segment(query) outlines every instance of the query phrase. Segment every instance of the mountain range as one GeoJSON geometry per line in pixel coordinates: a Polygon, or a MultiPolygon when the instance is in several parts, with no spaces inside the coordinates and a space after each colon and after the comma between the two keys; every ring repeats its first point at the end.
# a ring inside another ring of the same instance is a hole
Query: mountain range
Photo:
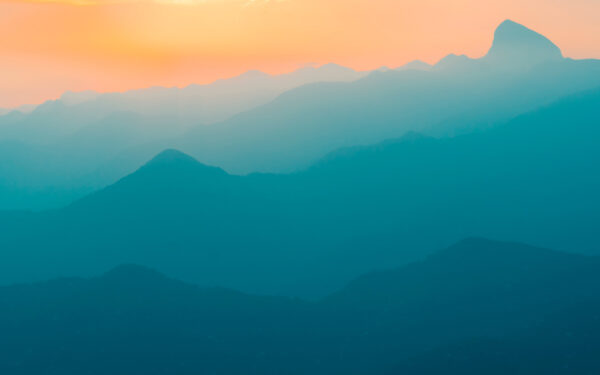
{"type": "Polygon", "coordinates": [[[67,92],[58,100],[46,102],[28,111],[19,109],[0,117],[0,156],[7,161],[0,173],[0,208],[8,209],[29,208],[39,209],[63,205],[119,178],[139,167],[137,161],[132,164],[112,160],[126,150],[134,150],[151,142],[167,142],[183,134],[186,129],[193,126],[202,126],[224,120],[236,114],[269,102],[285,91],[314,82],[347,82],[361,78],[367,74],[334,64],[329,64],[319,67],[308,66],[291,73],[273,76],[259,71],[251,71],[230,79],[217,81],[208,85],[192,85],[182,88],[164,88],[160,87],[116,93],[101,94],[93,91],[67,92]],[[106,164],[110,167],[102,168],[106,164]]]}
{"type": "Polygon", "coordinates": [[[232,173],[292,171],[309,165],[330,152],[343,147],[372,144],[401,136],[407,132],[414,131],[435,136],[453,135],[480,129],[505,122],[520,114],[542,107],[565,96],[600,86],[600,62],[593,60],[577,61],[563,58],[558,48],[544,37],[511,21],[506,21],[497,28],[492,48],[487,55],[480,59],[451,55],[443,59],[429,71],[413,70],[375,72],[367,77],[349,84],[334,83],[305,86],[285,93],[269,104],[239,115],[217,126],[192,128],[175,147],[206,163],[219,166],[232,173]]]}
{"type": "Polygon", "coordinates": [[[0,374],[21,375],[197,375],[440,375],[594,375],[600,373],[600,242],[598,231],[600,216],[600,60],[571,60],[548,38],[508,19],[497,27],[490,50],[480,58],[450,54],[433,66],[417,60],[398,68],[359,72],[330,63],[274,77],[254,70],[228,80],[182,88],[152,88],[119,93],[67,92],[58,100],[0,115],[0,374]]]}
{"type": "Polygon", "coordinates": [[[545,37],[512,21],[506,21],[497,28],[489,53],[479,59],[451,54],[432,67],[416,61],[401,69],[380,69],[367,75],[332,65],[273,78],[254,71],[231,81],[218,82],[212,85],[182,89],[156,89],[122,94],[84,95],[83,99],[65,97],[63,101],[45,103],[29,115],[15,114],[0,117],[0,156],[11,163],[0,171],[0,207],[10,209],[59,207],[130,174],[162,150],[174,148],[190,155],[203,163],[216,166],[234,174],[293,172],[307,168],[329,153],[341,148],[374,144],[415,131],[430,136],[448,136],[473,132],[503,124],[517,116],[540,108],[569,95],[600,87],[600,63],[596,60],[574,60],[563,57],[560,49],[545,37]],[[277,87],[257,103],[249,98],[261,98],[255,87],[277,87]],[[174,110],[201,113],[193,121],[183,120],[174,110]],[[185,90],[207,93],[183,100],[185,90]],[[200,116],[209,116],[211,125],[199,125],[200,116]],[[210,111],[223,107],[228,114],[214,115],[210,111]],[[213,99],[223,104],[207,104],[209,111],[202,105],[213,99]]]}
{"type": "Polygon", "coordinates": [[[472,238],[435,253],[425,260],[399,268],[364,275],[332,295],[315,302],[283,298],[254,296],[220,288],[202,288],[171,279],[153,270],[133,265],[120,266],[101,276],[88,279],[67,278],[40,283],[0,287],[0,330],[0,372],[17,375],[40,373],[51,375],[100,374],[313,374],[516,374],[593,374],[600,369],[594,348],[598,346],[600,267],[598,258],[567,254],[514,243],[504,243],[472,238]]]}
{"type": "Polygon", "coordinates": [[[596,90],[563,99],[543,109],[518,117],[504,125],[475,133],[439,139],[413,134],[373,146],[355,147],[334,152],[307,170],[290,174],[269,174],[231,175],[219,168],[207,166],[176,150],[165,150],[133,174],[62,209],[38,213],[10,212],[0,213],[0,282],[41,280],[62,275],[88,276],[123,263],[134,263],[155,268],[189,282],[234,288],[246,292],[311,297],[323,296],[364,272],[421,258],[424,254],[468,236],[513,240],[564,250],[597,255],[600,245],[595,224],[600,221],[600,201],[596,192],[600,187],[597,168],[600,162],[599,147],[600,91],[596,90]]]}

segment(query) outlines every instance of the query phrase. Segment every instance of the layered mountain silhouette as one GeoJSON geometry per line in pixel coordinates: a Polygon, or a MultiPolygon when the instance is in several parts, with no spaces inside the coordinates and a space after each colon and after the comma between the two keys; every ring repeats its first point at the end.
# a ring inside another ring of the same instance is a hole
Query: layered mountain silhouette
{"type": "Polygon", "coordinates": [[[489,53],[479,59],[452,53],[433,66],[417,60],[397,68],[382,67],[371,72],[359,72],[333,64],[306,67],[277,77],[253,70],[228,80],[182,88],[152,88],[121,93],[71,92],[34,108],[0,113],[0,374],[22,375],[285,374],[293,375],[508,374],[600,374],[600,241],[597,228],[600,221],[600,60],[569,60],[548,38],[509,19],[497,27],[489,53]]]}
{"type": "Polygon", "coordinates": [[[28,113],[34,110],[36,106],[34,105],[29,105],[25,104],[27,105],[23,105],[13,108],[0,108],[0,116],[3,116],[8,114],[17,115],[25,113],[28,113]]]}
{"type": "Polygon", "coordinates": [[[487,54],[482,60],[485,63],[509,69],[528,67],[533,67],[537,65],[549,62],[562,60],[563,58],[561,51],[557,46],[544,36],[538,33],[508,19],[502,23],[495,32],[493,45],[487,54]]]}
{"type": "Polygon", "coordinates": [[[181,89],[153,89],[122,94],[106,94],[90,100],[93,95],[85,93],[83,100],[69,95],[63,100],[44,104],[29,115],[17,114],[0,117],[0,155],[20,168],[6,168],[0,176],[0,207],[12,209],[58,207],[88,192],[111,184],[140,167],[153,156],[165,149],[175,148],[192,156],[203,163],[216,166],[234,174],[291,172],[305,168],[336,149],[361,145],[371,145],[415,131],[433,136],[462,134],[502,124],[518,115],[543,107],[563,97],[600,86],[600,63],[595,60],[573,60],[562,57],[560,50],[545,37],[511,21],[506,21],[497,28],[490,52],[480,60],[452,54],[432,67],[416,62],[398,70],[376,71],[366,76],[335,65],[304,69],[284,77],[270,77],[258,72],[250,72],[235,79],[204,86],[181,89]],[[207,115],[213,125],[200,125],[200,117],[207,115]],[[14,150],[16,145],[28,149],[26,156],[14,150]],[[125,114],[124,110],[142,113],[137,115],[125,114]],[[194,115],[179,115],[191,111],[194,115]]]}
{"type": "Polygon", "coordinates": [[[48,101],[36,107],[32,114],[0,118],[0,139],[6,139],[48,144],[60,139],[115,113],[130,112],[147,118],[158,117],[166,118],[164,128],[174,122],[184,126],[207,124],[222,121],[236,114],[269,102],[285,91],[307,84],[317,82],[349,82],[360,78],[367,74],[334,64],[327,64],[320,67],[305,67],[291,73],[278,75],[271,75],[258,71],[249,71],[236,77],[218,80],[208,85],[192,85],[182,88],[172,88],[156,87],[128,91],[121,93],[100,93],[92,91],[66,92],[57,100],[48,101]]]}
{"type": "Polygon", "coordinates": [[[396,69],[397,70],[429,70],[433,67],[431,65],[424,62],[420,60],[414,60],[396,69]]]}
{"type": "Polygon", "coordinates": [[[471,235],[519,241],[570,251],[597,253],[600,245],[594,224],[600,220],[599,179],[596,172],[600,157],[597,145],[600,94],[597,90],[565,99],[541,110],[519,117],[504,125],[478,133],[439,139],[414,134],[374,146],[351,148],[336,152],[305,171],[287,175],[255,174],[237,177],[205,165],[175,150],[166,151],[130,176],[61,210],[33,214],[8,212],[0,215],[0,278],[2,282],[39,280],[61,275],[91,275],[125,262],[150,266],[182,279],[208,285],[224,286],[249,292],[314,297],[329,293],[361,273],[417,259],[430,251],[471,235]]]}
{"type": "Polygon", "coordinates": [[[371,144],[401,136],[407,132],[416,131],[430,135],[448,135],[471,131],[499,124],[525,112],[539,108],[567,95],[600,86],[600,62],[593,60],[577,61],[563,58],[559,49],[543,36],[511,21],[507,21],[498,26],[490,52],[479,60],[463,55],[449,55],[430,69],[418,69],[379,71],[350,84],[335,83],[306,86],[287,92],[271,103],[235,117],[217,126],[191,129],[176,147],[206,163],[219,166],[232,173],[292,171],[308,165],[328,153],[342,147],[371,144]]]}
{"type": "Polygon", "coordinates": [[[0,329],[0,372],[18,375],[39,373],[50,374],[186,374],[209,373],[246,374],[436,374],[441,372],[450,374],[505,373],[510,370],[522,374],[541,373],[564,374],[597,372],[600,368],[593,349],[598,345],[600,263],[597,258],[566,254],[513,243],[502,243],[473,238],[458,243],[426,260],[393,270],[365,275],[330,297],[314,302],[248,295],[221,288],[202,288],[171,279],[153,270],[133,265],[120,266],[101,276],[88,279],[60,279],[48,282],[0,287],[0,329]]]}
{"type": "Polygon", "coordinates": [[[182,88],[154,88],[102,94],[91,91],[65,93],[60,99],[41,104],[30,113],[15,111],[0,117],[0,158],[10,160],[14,168],[8,165],[0,173],[0,209],[32,208],[39,209],[64,205],[93,190],[103,187],[132,172],[157,152],[156,144],[170,143],[187,128],[221,121],[243,111],[268,103],[285,91],[314,82],[353,81],[367,74],[334,64],[328,64],[320,67],[306,67],[291,73],[274,76],[257,71],[251,71],[234,78],[217,81],[208,85],[192,85],[182,88]],[[28,149],[26,155],[13,151],[15,147],[28,149]],[[133,153],[134,157],[121,156],[125,151],[133,153]]]}

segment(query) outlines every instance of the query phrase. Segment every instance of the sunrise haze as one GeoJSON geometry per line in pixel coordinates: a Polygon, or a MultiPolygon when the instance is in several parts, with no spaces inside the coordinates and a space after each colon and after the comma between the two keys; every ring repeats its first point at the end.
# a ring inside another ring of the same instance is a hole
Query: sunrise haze
{"type": "Polygon", "coordinates": [[[0,2],[0,107],[13,107],[56,98],[68,90],[121,91],[152,86],[185,86],[192,83],[204,83],[237,75],[251,69],[258,69],[272,74],[292,71],[308,64],[338,63],[359,70],[370,70],[382,66],[397,67],[417,58],[433,64],[448,53],[466,54],[472,57],[481,57],[490,46],[493,30],[505,19],[513,19],[545,35],[560,46],[565,56],[575,58],[600,58],[600,26],[596,18],[600,11],[600,2],[589,0],[558,1],[554,0],[492,1],[461,0],[450,3],[437,0],[377,0],[281,0],[277,1],[217,0],[139,1],[101,0],[0,2]]]}

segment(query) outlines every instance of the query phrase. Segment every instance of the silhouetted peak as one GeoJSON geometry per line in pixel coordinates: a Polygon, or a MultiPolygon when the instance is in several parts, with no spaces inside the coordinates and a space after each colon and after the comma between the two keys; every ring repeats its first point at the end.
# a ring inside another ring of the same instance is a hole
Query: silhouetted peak
{"type": "Polygon", "coordinates": [[[150,166],[170,164],[186,164],[195,165],[200,164],[197,160],[190,156],[182,152],[175,149],[168,149],[161,152],[152,159],[145,165],[150,166]]]}
{"type": "Polygon", "coordinates": [[[342,72],[355,71],[352,69],[338,64],[332,63],[327,63],[317,68],[318,70],[332,72],[342,72]]]}
{"type": "Polygon", "coordinates": [[[458,70],[462,71],[464,70],[469,71],[473,66],[473,64],[478,64],[477,60],[472,59],[465,55],[449,54],[440,60],[435,66],[435,70],[451,70],[455,71],[458,70]]]}
{"type": "Polygon", "coordinates": [[[508,19],[504,21],[496,28],[494,38],[494,43],[519,43],[524,41],[533,42],[542,42],[547,43],[550,41],[542,35],[522,25],[511,20],[508,19]]]}
{"type": "Polygon", "coordinates": [[[558,60],[562,58],[562,54],[559,48],[544,36],[522,25],[510,20],[506,20],[498,26],[495,32],[494,37],[493,45],[484,59],[491,63],[500,64],[507,64],[508,67],[516,65],[532,65],[551,60],[558,60]]]}
{"type": "Polygon", "coordinates": [[[420,60],[414,60],[396,69],[399,70],[428,70],[432,68],[432,66],[420,60]]]}
{"type": "MultiPolygon", "coordinates": [[[[205,165],[201,163],[194,158],[180,151],[173,149],[168,149],[163,151],[156,156],[143,166],[140,170],[145,175],[152,172],[156,172],[160,171],[160,173],[154,173],[158,178],[162,173],[166,172],[172,175],[187,175],[191,174],[198,176],[211,177],[228,175],[225,171],[219,168],[205,165]]],[[[132,177],[138,173],[134,173],[132,177]]]]}

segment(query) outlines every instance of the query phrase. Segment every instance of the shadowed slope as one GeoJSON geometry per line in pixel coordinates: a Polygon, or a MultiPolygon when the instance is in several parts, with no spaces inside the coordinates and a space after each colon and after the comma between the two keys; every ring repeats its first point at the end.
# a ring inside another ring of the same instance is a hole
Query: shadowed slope
{"type": "Polygon", "coordinates": [[[289,172],[306,166],[330,152],[341,147],[372,144],[401,136],[407,132],[416,131],[432,135],[445,135],[468,132],[496,125],[522,113],[536,109],[562,97],[600,86],[600,64],[597,60],[578,61],[563,59],[559,49],[546,38],[537,33],[511,21],[506,21],[497,28],[493,44],[487,56],[475,60],[464,55],[449,55],[430,69],[405,69],[373,72],[367,77],[352,83],[333,83],[309,85],[287,92],[267,105],[239,115],[217,126],[191,129],[176,147],[204,162],[219,166],[232,173],[267,172],[289,172]]]}
{"type": "Polygon", "coordinates": [[[169,151],[122,181],[63,210],[15,219],[8,214],[1,218],[2,276],[4,282],[63,274],[89,274],[127,261],[152,266],[187,280],[256,292],[309,296],[323,295],[363,272],[416,259],[430,251],[471,235],[520,241],[563,250],[597,253],[600,247],[594,223],[600,220],[599,180],[597,170],[600,157],[598,146],[599,90],[564,100],[542,110],[518,118],[504,126],[481,133],[440,140],[412,135],[375,146],[339,151],[307,171],[290,175],[266,175],[232,176],[220,170],[207,167],[175,151],[169,151]],[[32,257],[46,260],[33,265],[28,260],[32,257]]]}
{"type": "Polygon", "coordinates": [[[0,371],[14,375],[47,374],[75,375],[83,372],[95,375],[176,373],[181,374],[215,373],[238,374],[327,374],[342,375],[401,373],[413,374],[462,373],[492,372],[494,368],[530,370],[516,373],[531,374],[560,365],[548,373],[567,374],[564,363],[585,373],[595,373],[600,367],[592,349],[598,347],[596,315],[600,312],[600,261],[596,258],[565,254],[518,244],[469,238],[421,262],[359,278],[338,293],[320,302],[310,303],[282,298],[258,297],[218,288],[200,288],[168,278],[155,271],[134,265],[121,266],[99,277],[88,279],[62,279],[44,283],[0,287],[0,349],[0,371]]]}
{"type": "Polygon", "coordinates": [[[241,174],[256,172],[290,172],[305,168],[330,152],[343,147],[374,144],[415,131],[433,135],[461,134],[497,125],[527,111],[531,111],[567,95],[600,86],[600,63],[594,59],[577,61],[562,58],[557,47],[541,35],[509,20],[498,27],[489,55],[479,60],[451,54],[431,68],[418,63],[408,64],[407,69],[376,71],[361,79],[363,75],[332,64],[317,68],[304,68],[286,77],[270,78],[259,72],[250,72],[231,80],[217,82],[209,87],[191,87],[181,90],[156,88],[120,95],[106,95],[70,106],[77,98],[43,104],[30,115],[0,116],[0,139],[22,139],[32,151],[26,158],[0,145],[0,156],[24,167],[3,170],[0,178],[11,183],[0,184],[0,202],[6,202],[5,207],[57,207],[91,188],[101,188],[136,170],[153,155],[165,149],[176,148],[206,164],[220,167],[230,173],[241,174]],[[238,114],[225,121],[209,126],[188,126],[198,124],[172,112],[189,111],[205,114],[215,109],[238,114]],[[288,82],[321,82],[278,92],[260,106],[247,98],[263,97],[255,90],[270,92],[272,79],[288,82]],[[107,112],[129,110],[135,107],[146,116],[107,112]],[[61,193],[54,200],[45,193],[50,188],[61,193]],[[211,100],[227,103],[219,106],[211,105],[211,100]],[[241,86],[245,88],[240,94],[235,90],[241,86]]]}

